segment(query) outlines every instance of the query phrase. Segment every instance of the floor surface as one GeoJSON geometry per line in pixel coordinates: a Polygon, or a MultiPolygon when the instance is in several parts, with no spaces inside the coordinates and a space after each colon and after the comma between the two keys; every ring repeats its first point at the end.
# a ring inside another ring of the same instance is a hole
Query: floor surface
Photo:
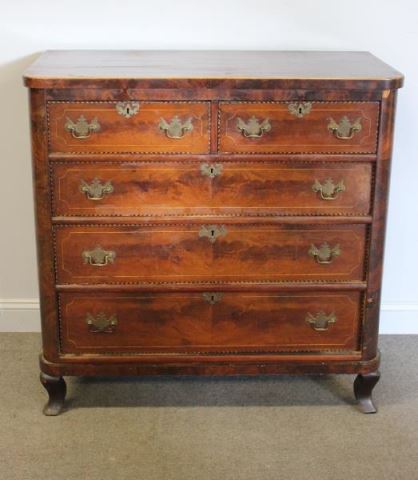
{"type": "Polygon", "coordinates": [[[374,391],[379,413],[365,416],[357,411],[352,393],[353,376],[202,378],[169,377],[127,378],[68,378],[68,410],[57,417],[45,417],[40,413],[47,396],[38,380],[37,356],[40,346],[39,334],[9,333],[0,335],[0,480],[271,480],[418,480],[418,336],[381,336],[382,377],[374,391]]]}

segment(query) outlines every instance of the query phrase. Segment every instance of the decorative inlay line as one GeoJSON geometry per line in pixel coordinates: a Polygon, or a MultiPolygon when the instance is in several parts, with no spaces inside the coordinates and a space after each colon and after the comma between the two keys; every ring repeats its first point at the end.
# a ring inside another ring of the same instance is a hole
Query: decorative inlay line
{"type": "MultiPolygon", "coordinates": [[[[170,285],[198,285],[202,286],[211,285],[220,285],[261,284],[287,284],[291,283],[300,284],[318,284],[316,283],[326,284],[330,283],[335,284],[340,284],[345,283],[349,285],[358,280],[338,280],[332,279],[304,280],[265,280],[262,278],[257,278],[256,280],[250,281],[244,281],[225,280],[213,281],[209,280],[187,281],[179,282],[176,280],[170,282],[168,281],[161,282],[152,280],[144,282],[133,282],[121,281],[115,282],[111,281],[101,282],[96,282],[90,281],[88,285],[98,286],[119,285],[161,285],[165,284],[170,285]]],[[[69,283],[65,282],[60,282],[56,284],[61,286],[68,285],[86,285],[86,283],[79,284],[74,282],[69,283]]],[[[189,274],[177,275],[171,275],[171,277],[176,277],[181,278],[193,276],[189,274]]],[[[122,275],[117,277],[132,278],[136,278],[136,275],[122,275]]],[[[211,278],[213,275],[198,275],[201,277],[211,278]]],[[[305,277],[314,276],[313,274],[300,274],[305,277]]],[[[235,277],[239,275],[225,275],[225,277],[235,277]]],[[[77,275],[76,278],[86,278],[86,276],[81,276],[77,275]]],[[[245,275],[241,275],[241,277],[247,277],[252,275],[247,274],[245,275]]],[[[146,277],[149,278],[155,278],[157,275],[146,277]]],[[[89,276],[88,278],[98,278],[95,276],[89,276]]],[[[269,275],[263,274],[263,278],[269,275]]],[[[67,272],[69,270],[62,269],[67,272]]]]}
{"type": "MultiPolygon", "coordinates": [[[[202,104],[207,106],[208,126],[207,132],[208,138],[208,151],[201,154],[208,154],[211,150],[211,107],[211,102],[208,100],[144,100],[133,99],[130,101],[136,101],[142,104],[202,104]]],[[[47,135],[48,143],[48,152],[51,153],[51,127],[49,105],[52,104],[66,104],[70,105],[77,104],[89,104],[93,105],[98,104],[116,104],[120,101],[112,100],[104,101],[106,100],[76,101],[63,101],[47,100],[46,105],[47,135]]],[[[139,150],[133,151],[123,151],[119,152],[115,151],[83,151],[67,152],[65,153],[74,155],[87,154],[101,154],[105,155],[110,154],[127,154],[162,155],[192,155],[196,153],[186,151],[178,152],[156,151],[149,151],[143,152],[139,150]]]]}
{"type": "MultiPolygon", "coordinates": [[[[57,160],[49,162],[49,180],[51,196],[51,210],[56,216],[55,205],[54,171],[55,165],[66,166],[82,166],[87,165],[100,167],[105,166],[117,166],[123,168],[128,168],[132,166],[139,167],[143,165],[151,165],[156,167],[172,165],[180,165],[197,166],[201,165],[201,160],[177,161],[167,159],[162,161],[148,160],[138,160],[121,162],[117,161],[105,161],[93,160],[85,161],[75,160],[63,161],[57,160]]],[[[330,206],[318,207],[268,207],[263,206],[251,207],[232,206],[230,207],[213,207],[219,209],[228,208],[232,209],[261,210],[274,210],[274,212],[251,212],[250,216],[263,217],[323,216],[335,217],[348,216],[365,217],[370,216],[368,212],[343,212],[335,211],[321,212],[321,208],[330,210],[330,206]],[[310,213],[302,211],[306,208],[311,208],[316,210],[310,213]],[[288,212],[283,212],[279,209],[288,209],[288,212]]],[[[318,169],[347,170],[361,164],[354,161],[328,162],[289,160],[265,160],[259,161],[249,160],[240,161],[236,159],[223,162],[223,163],[236,165],[238,170],[243,164],[250,164],[255,166],[268,165],[272,167],[291,166],[297,171],[298,166],[313,165],[318,169]]],[[[159,213],[155,212],[149,213],[136,213],[128,215],[121,213],[102,214],[90,213],[86,217],[93,218],[108,218],[137,217],[142,218],[157,217],[210,217],[214,214],[178,213],[159,213]]],[[[215,216],[237,218],[249,216],[245,213],[216,213],[215,216]]],[[[58,216],[69,218],[79,216],[65,213],[58,216]]],[[[372,166],[371,175],[372,182],[374,182],[375,170],[372,166]]],[[[194,208],[213,208],[209,206],[195,206],[194,208]]],[[[160,208],[154,205],[153,209],[160,208]]],[[[184,207],[175,207],[179,210],[184,207]]],[[[372,205],[369,205],[369,213],[372,205]]],[[[346,209],[349,207],[337,207],[346,209]]]]}
{"type": "MultiPolygon", "coordinates": [[[[177,222],[151,223],[140,224],[134,223],[107,223],[99,224],[93,223],[91,224],[85,223],[76,224],[78,223],[55,224],[54,228],[68,228],[87,227],[96,228],[119,227],[140,227],[144,228],[151,227],[173,226],[176,227],[201,227],[203,223],[197,223],[186,221],[182,222],[177,222]]],[[[234,228],[240,228],[244,227],[247,228],[270,227],[279,227],[280,223],[276,224],[268,222],[262,223],[252,223],[247,221],[239,224],[233,224],[234,228]]],[[[303,223],[303,227],[319,227],[312,230],[317,231],[329,231],[324,229],[324,224],[307,223],[303,223]]],[[[347,226],[352,226],[357,225],[356,223],[347,223],[347,226]]],[[[338,224],[334,226],[340,227],[346,224],[338,224]]],[[[342,229],[342,231],[351,231],[348,229],[342,229]]],[[[307,228],[302,228],[301,231],[307,230],[307,228]]],[[[338,231],[337,229],[332,231],[338,231]]],[[[362,223],[358,225],[364,224],[362,223]]]]}
{"type": "MultiPolygon", "coordinates": [[[[298,212],[297,209],[302,207],[294,207],[295,212],[264,212],[239,213],[235,214],[223,213],[210,214],[200,213],[196,214],[172,213],[155,213],[133,214],[127,215],[114,213],[106,215],[94,214],[90,214],[86,215],[86,218],[123,218],[127,217],[138,218],[161,218],[165,217],[182,218],[190,218],[203,217],[207,218],[220,217],[224,218],[258,217],[327,217],[362,217],[366,218],[370,215],[366,213],[338,212],[331,212],[327,213],[317,212],[310,213],[302,212],[298,212]]],[[[223,207],[225,208],[248,209],[256,208],[260,210],[265,209],[274,209],[278,210],[278,207],[223,207]]],[[[55,219],[63,217],[70,218],[79,217],[81,215],[61,214],[58,216],[52,217],[55,219]]],[[[209,207],[198,207],[201,208],[211,208],[209,207]]]]}
{"type": "MultiPolygon", "coordinates": [[[[92,346],[86,347],[85,350],[90,349],[101,350],[101,352],[95,354],[84,352],[85,355],[120,356],[139,356],[152,355],[159,356],[163,355],[167,356],[172,355],[185,356],[192,355],[213,356],[229,354],[233,355],[244,354],[261,354],[290,353],[310,353],[314,354],[318,353],[353,353],[354,350],[344,349],[339,346],[333,347],[329,345],[315,343],[314,348],[300,347],[293,345],[286,345],[274,347],[258,347],[246,346],[226,348],[221,346],[210,346],[206,349],[191,351],[186,350],[182,352],[178,351],[181,347],[177,347],[177,351],[170,351],[166,348],[162,346],[155,348],[161,348],[161,350],[149,350],[145,347],[126,347],[142,349],[140,351],[134,350],[113,352],[104,350],[109,347],[103,346],[96,347],[92,346]]],[[[59,336],[57,344],[60,353],[64,354],[62,346],[63,332],[61,294],[58,294],[58,318],[59,336]]],[[[331,294],[324,292],[321,296],[325,298],[339,296],[337,293],[331,294]]],[[[77,348],[76,344],[71,340],[67,334],[66,339],[77,348]]],[[[364,294],[360,294],[360,299],[359,304],[362,305],[364,294]]],[[[356,328],[357,322],[352,321],[352,328],[356,328]]],[[[287,297],[288,298],[296,298],[295,294],[287,297]]],[[[194,293],[189,293],[188,297],[192,298],[194,293]]],[[[274,293],[265,296],[275,297],[274,293]]],[[[83,354],[82,347],[78,353],[83,354]]],[[[278,298],[286,298],[285,296],[278,296],[278,298]]],[[[133,295],[126,295],[127,299],[133,295]]],[[[73,304],[74,300],[68,304],[69,305],[73,304]]],[[[361,322],[361,316],[357,319],[361,322]]],[[[124,348],[122,346],[112,348],[124,348]]],[[[196,345],[199,348],[204,346],[196,345]]],[[[308,294],[307,296],[313,296],[308,294]]]]}
{"type": "MultiPolygon", "coordinates": [[[[217,148],[218,154],[237,155],[271,155],[282,154],[296,155],[300,154],[307,155],[311,154],[322,155],[336,155],[340,154],[361,155],[376,154],[378,149],[379,127],[381,101],[372,100],[368,101],[331,101],[325,100],[315,101],[311,101],[312,105],[317,104],[375,104],[378,106],[376,116],[375,146],[374,151],[351,152],[344,150],[343,152],[339,151],[305,151],[302,153],[289,150],[289,151],[268,152],[256,151],[241,151],[225,153],[221,152],[221,123],[222,105],[239,104],[249,105],[256,104],[287,105],[293,101],[291,99],[286,101],[219,101],[217,128],[217,148]]],[[[304,99],[298,99],[298,101],[304,101],[304,99]]]]}

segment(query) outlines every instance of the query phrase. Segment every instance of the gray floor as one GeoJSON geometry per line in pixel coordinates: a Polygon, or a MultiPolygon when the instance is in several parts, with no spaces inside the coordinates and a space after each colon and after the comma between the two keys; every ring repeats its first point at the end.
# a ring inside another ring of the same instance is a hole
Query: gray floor
{"type": "Polygon", "coordinates": [[[40,411],[47,396],[38,382],[37,356],[40,342],[38,334],[0,334],[0,480],[73,480],[172,480],[288,480],[349,480],[418,480],[418,336],[385,336],[381,337],[382,377],[374,392],[379,414],[363,415],[356,410],[352,394],[352,376],[306,377],[223,378],[68,379],[68,410],[58,417],[44,417],[40,411]]]}

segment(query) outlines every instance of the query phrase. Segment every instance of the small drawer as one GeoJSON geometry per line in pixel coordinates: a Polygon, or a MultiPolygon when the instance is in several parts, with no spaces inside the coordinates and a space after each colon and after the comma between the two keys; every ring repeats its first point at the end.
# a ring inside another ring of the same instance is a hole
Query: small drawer
{"type": "Polygon", "coordinates": [[[174,216],[217,215],[233,216],[248,215],[266,216],[279,215],[366,215],[370,213],[370,201],[372,178],[372,166],[368,163],[346,163],[248,162],[169,162],[171,161],[85,164],[87,163],[65,162],[52,163],[53,212],[57,216],[174,216]]]}
{"type": "Polygon", "coordinates": [[[177,102],[48,102],[49,147],[51,152],[78,153],[159,153],[177,154],[186,153],[203,154],[209,152],[209,102],[177,102]]]}
{"type": "Polygon", "coordinates": [[[358,349],[362,295],[355,291],[281,293],[277,292],[209,292],[199,293],[103,293],[86,294],[65,292],[60,294],[60,330],[62,354],[134,352],[151,353],[265,352],[286,351],[325,351],[340,350],[353,351],[358,349]]]}
{"type": "Polygon", "coordinates": [[[222,153],[263,153],[267,154],[278,153],[318,153],[327,154],[336,153],[371,154],[376,152],[377,146],[379,103],[373,102],[221,102],[219,108],[219,129],[218,150],[222,153]]]}
{"type": "Polygon", "coordinates": [[[138,226],[55,226],[57,284],[83,284],[166,283],[190,283],[329,280],[334,281],[362,281],[364,277],[364,262],[367,225],[312,225],[206,224],[155,224],[138,226]]]}

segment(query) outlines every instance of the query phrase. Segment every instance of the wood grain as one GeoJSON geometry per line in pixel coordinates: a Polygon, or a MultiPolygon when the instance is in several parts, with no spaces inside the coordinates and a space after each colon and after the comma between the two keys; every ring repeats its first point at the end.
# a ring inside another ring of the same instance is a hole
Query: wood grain
{"type": "Polygon", "coordinates": [[[368,283],[367,304],[367,315],[365,319],[363,343],[364,358],[369,359],[376,356],[378,349],[378,339],[383,268],[385,237],[389,187],[395,118],[395,114],[397,95],[397,91],[386,91],[382,100],[381,119],[380,123],[379,160],[377,164],[373,211],[373,223],[371,229],[369,262],[367,279],[368,283]]]}
{"type": "Polygon", "coordinates": [[[45,91],[36,89],[30,91],[30,113],[33,183],[35,195],[35,218],[37,249],[38,273],[40,300],[40,309],[42,329],[42,344],[44,358],[50,361],[57,360],[59,355],[57,347],[58,341],[58,321],[55,286],[54,258],[51,215],[50,208],[50,195],[48,173],[47,128],[47,120],[45,96],[45,91]]]}
{"type": "Polygon", "coordinates": [[[116,102],[48,102],[48,108],[50,152],[64,152],[85,153],[104,152],[108,153],[117,152],[134,152],[153,153],[157,152],[172,153],[208,153],[210,137],[209,130],[209,104],[204,102],[140,102],[139,113],[127,119],[116,111],[116,102]],[[81,115],[89,122],[96,118],[100,125],[100,131],[91,133],[89,138],[81,139],[73,137],[72,133],[66,130],[65,125],[69,119],[76,123],[81,115]],[[162,118],[169,124],[176,115],[183,123],[190,119],[194,128],[184,133],[183,138],[170,138],[158,127],[162,118]]]}
{"type": "Polygon", "coordinates": [[[162,85],[171,88],[178,88],[185,85],[196,88],[205,83],[211,86],[224,80],[233,80],[238,83],[250,86],[257,85],[262,81],[268,82],[263,88],[303,88],[322,89],[336,87],[357,90],[396,88],[402,86],[403,76],[397,71],[367,52],[275,51],[192,51],[78,50],[46,51],[24,74],[25,84],[33,88],[102,87],[108,86],[133,88],[140,82],[149,81],[148,88],[157,88],[162,85]]]}
{"type": "Polygon", "coordinates": [[[238,292],[224,293],[221,299],[212,305],[206,301],[202,294],[195,293],[115,294],[110,295],[98,292],[89,294],[60,293],[61,315],[61,342],[63,353],[149,352],[183,352],[195,353],[218,352],[229,353],[233,352],[314,351],[343,350],[352,351],[358,348],[358,340],[360,305],[360,292],[337,292],[282,293],[238,292]],[[91,333],[85,320],[88,314],[93,316],[104,313],[107,317],[116,316],[118,323],[112,333],[91,333]],[[325,331],[315,331],[306,321],[307,313],[316,314],[320,311],[336,315],[336,322],[325,331]]]}
{"type": "Polygon", "coordinates": [[[218,238],[212,244],[207,237],[200,237],[201,225],[179,224],[134,227],[130,226],[81,226],[55,227],[57,283],[89,283],[192,282],[206,283],[236,281],[293,281],[297,280],[338,281],[348,281],[363,280],[366,236],[366,225],[310,226],[288,225],[231,225],[225,222],[226,235],[218,238]],[[113,263],[99,267],[84,263],[82,253],[96,247],[115,252],[116,257],[113,263]],[[324,241],[332,247],[339,245],[342,253],[329,264],[320,264],[308,253],[313,243],[319,248],[324,241]]]}
{"type": "Polygon", "coordinates": [[[341,103],[313,102],[311,111],[301,119],[290,113],[286,102],[268,102],[264,103],[250,102],[221,102],[219,109],[219,127],[218,148],[221,153],[320,153],[326,154],[333,153],[375,153],[377,148],[377,131],[379,107],[378,102],[341,103]],[[328,128],[331,118],[338,123],[345,116],[353,123],[359,118],[361,122],[361,131],[354,134],[353,138],[348,140],[336,138],[328,128]],[[265,133],[259,138],[247,138],[236,128],[239,117],[246,123],[253,115],[260,122],[267,119],[271,126],[271,130],[265,133]]]}
{"type": "MultiPolygon", "coordinates": [[[[400,73],[365,52],[136,52],[70,51],[45,53],[25,74],[25,82],[30,87],[33,163],[43,347],[40,363],[44,385],[51,391],[59,384],[59,404],[63,398],[63,375],[112,375],[197,374],[201,375],[354,373],[374,379],[380,360],[377,344],[384,241],[396,94],[404,79],[400,73]],[[101,129],[86,139],[75,139],[64,127],[69,118],[75,122],[82,114],[89,121],[96,117],[101,129]],[[194,129],[179,139],[170,139],[158,128],[162,117],[168,122],[177,114],[182,121],[191,116],[194,129]],[[260,122],[267,118],[272,128],[259,138],[245,138],[237,128],[238,116],[246,123],[253,114],[260,122]],[[330,118],[338,122],[345,116],[352,122],[360,118],[361,128],[351,139],[337,139],[329,129],[330,118]],[[86,316],[116,315],[118,321],[113,333],[93,333],[86,323],[86,316]],[[113,192],[93,202],[80,189],[80,183],[94,181],[112,182],[113,192]],[[102,267],[86,264],[83,252],[98,247],[115,252],[114,261],[102,267]],[[329,264],[319,264],[308,251],[325,243],[341,249],[329,264]],[[317,332],[306,321],[307,315],[322,311],[337,318],[326,331],[317,332]],[[328,181],[345,183],[334,200],[324,200],[311,186],[328,181]],[[139,101],[139,114],[126,118],[116,112],[116,102],[139,101]],[[312,102],[312,110],[301,118],[291,114],[288,103],[312,102]],[[202,175],[202,164],[221,166],[217,176],[202,175]],[[199,234],[206,225],[206,234],[223,226],[224,231],[213,241],[199,234]],[[218,301],[204,293],[222,293],[218,301]]],[[[374,382],[368,382],[366,394],[369,399],[374,382]]]]}
{"type": "Polygon", "coordinates": [[[191,161],[173,162],[160,160],[153,162],[138,162],[81,164],[76,162],[54,162],[51,168],[54,216],[104,217],[109,216],[178,216],[217,215],[236,216],[255,215],[259,216],[288,215],[368,215],[370,211],[372,172],[372,165],[367,163],[322,164],[295,162],[231,162],[191,161]],[[80,185],[91,184],[95,178],[103,185],[110,181],[113,191],[98,200],[92,200],[80,190],[80,185]],[[330,178],[336,186],[342,180],[345,190],[336,194],[334,200],[324,200],[319,193],[312,190],[316,180],[323,183],[330,178]],[[213,167],[218,173],[212,178],[204,172],[213,167]]]}

